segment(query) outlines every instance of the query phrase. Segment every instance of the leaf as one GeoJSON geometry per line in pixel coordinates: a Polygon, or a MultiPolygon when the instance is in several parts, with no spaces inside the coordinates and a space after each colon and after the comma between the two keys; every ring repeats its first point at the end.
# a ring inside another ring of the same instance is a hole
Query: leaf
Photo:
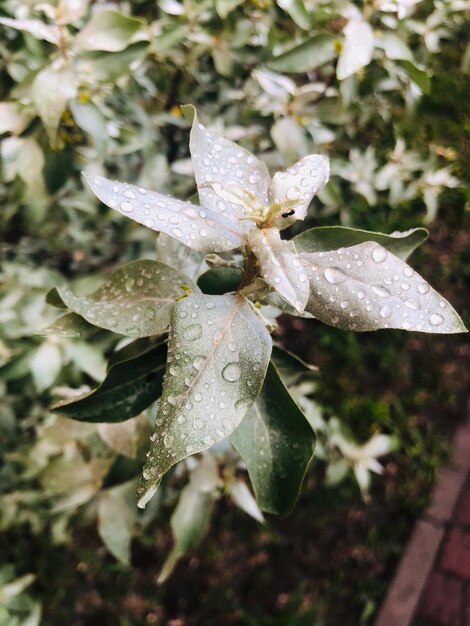
{"type": "Polygon", "coordinates": [[[94,14],[84,28],[79,32],[74,41],[74,46],[80,50],[118,52],[123,50],[130,44],[133,37],[143,27],[143,21],[135,18],[129,17],[110,9],[105,9],[94,14]]]}
{"type": "Polygon", "coordinates": [[[143,508],[156,491],[164,473],[176,463],[190,455],[206,449],[229,435],[237,426],[259,393],[271,353],[271,337],[246,299],[239,296],[219,296],[193,295],[179,302],[173,309],[169,342],[168,364],[162,397],[156,421],[156,428],[148,460],[143,471],[143,478],[138,492],[139,506],[143,508]]]}
{"type": "Polygon", "coordinates": [[[39,391],[43,391],[52,385],[59,374],[62,366],[62,355],[58,346],[51,340],[47,340],[41,344],[31,357],[29,363],[30,368],[36,387],[39,391]]]}
{"type": "Polygon", "coordinates": [[[193,115],[193,122],[190,137],[190,151],[201,205],[220,215],[219,219],[229,227],[241,235],[254,225],[245,219],[243,208],[238,204],[217,194],[209,185],[217,182],[220,187],[237,188],[252,195],[265,206],[269,205],[268,198],[268,191],[270,180],[266,165],[249,152],[222,136],[208,130],[199,122],[195,109],[191,108],[193,115]]]}
{"type": "Polygon", "coordinates": [[[429,75],[427,71],[419,68],[413,63],[409,61],[405,60],[398,63],[406,72],[410,78],[421,90],[425,94],[429,94],[431,89],[431,80],[429,75]]]}
{"type": "Polygon", "coordinates": [[[268,228],[264,230],[255,229],[248,234],[249,244],[259,263],[262,277],[274,289],[290,304],[299,311],[303,311],[308,300],[309,290],[307,277],[293,243],[289,241],[281,240],[278,228],[268,228]]]}
{"type": "Polygon", "coordinates": [[[37,39],[47,41],[56,45],[59,45],[60,37],[61,36],[60,29],[55,25],[48,25],[39,20],[33,20],[23,19],[17,20],[9,18],[0,17],[0,24],[22,31],[27,32],[37,39]]]}
{"type": "Polygon", "coordinates": [[[378,243],[400,259],[405,261],[413,251],[423,243],[430,236],[425,228],[415,228],[402,233],[397,232],[390,235],[352,228],[337,226],[327,226],[325,227],[317,227],[307,230],[293,238],[296,249],[300,252],[324,252],[371,241],[378,243]]]}
{"type": "Polygon", "coordinates": [[[230,487],[230,495],[234,503],[247,514],[260,523],[264,523],[264,518],[250,490],[244,481],[240,480],[234,480],[230,487]]]}
{"type": "Polygon", "coordinates": [[[135,68],[145,57],[149,44],[145,41],[139,41],[129,46],[120,52],[114,52],[98,51],[82,53],[76,61],[76,68],[78,73],[91,74],[96,81],[112,82],[131,73],[135,68]]]}
{"type": "Polygon", "coordinates": [[[159,344],[136,357],[121,361],[111,366],[103,383],[94,390],[82,396],[60,401],[52,406],[51,410],[63,414],[72,419],[89,422],[103,422],[112,423],[124,421],[137,415],[155,401],[161,394],[163,377],[166,360],[166,350],[164,344],[159,344]]]}
{"type": "Polygon", "coordinates": [[[260,395],[237,429],[232,433],[230,440],[242,457],[246,464],[260,510],[272,513],[285,514],[291,511],[297,499],[304,476],[314,450],[315,436],[311,427],[283,384],[274,365],[271,362],[260,395]]]}
{"type": "Polygon", "coordinates": [[[64,346],[66,358],[74,363],[77,368],[95,380],[100,381],[106,376],[106,364],[101,350],[91,345],[74,341],[67,341],[64,346]]]}
{"type": "Polygon", "coordinates": [[[345,40],[338,61],[336,72],[338,80],[343,80],[353,75],[370,63],[374,47],[374,33],[369,23],[358,19],[351,19],[344,29],[345,40]]]}
{"type": "Polygon", "coordinates": [[[279,7],[286,11],[298,26],[303,29],[308,30],[312,27],[312,13],[306,9],[302,0],[276,0],[279,7]]]}
{"type": "Polygon", "coordinates": [[[82,103],[73,99],[70,103],[70,109],[76,123],[80,128],[90,135],[95,145],[99,155],[102,159],[106,154],[107,146],[109,141],[108,130],[107,132],[106,121],[100,110],[91,102],[82,103]]]}
{"type": "Polygon", "coordinates": [[[15,135],[19,135],[27,126],[30,120],[30,116],[21,110],[17,104],[12,102],[0,102],[0,134],[7,132],[9,132],[15,135]]]}
{"type": "MultiPolygon", "coordinates": [[[[124,484],[114,488],[105,490],[100,493],[97,502],[97,511],[98,531],[101,538],[112,554],[121,562],[127,565],[130,563],[130,551],[133,528],[136,522],[136,516],[130,505],[128,498],[129,484],[124,484]]],[[[133,487],[133,483],[129,486],[133,487]]]]}
{"type": "Polygon", "coordinates": [[[48,135],[51,144],[55,143],[57,130],[60,120],[69,100],[75,97],[77,88],[76,79],[70,70],[67,67],[56,69],[51,66],[46,68],[37,74],[31,86],[31,97],[36,110],[43,123],[48,135]]]}
{"type": "Polygon", "coordinates": [[[462,321],[449,303],[430,287],[427,282],[408,265],[375,242],[368,242],[337,250],[300,255],[310,282],[310,295],[306,310],[325,323],[341,328],[358,331],[368,331],[386,328],[395,328],[433,333],[453,333],[466,331],[462,321]]]}
{"type": "Polygon", "coordinates": [[[303,158],[284,172],[277,172],[273,177],[271,187],[271,195],[274,202],[282,206],[290,202],[295,203],[291,211],[281,212],[271,225],[281,229],[285,228],[297,220],[305,219],[308,207],[313,197],[325,186],[329,179],[329,159],[321,155],[310,155],[303,158]]]}
{"type": "Polygon", "coordinates": [[[217,486],[218,475],[216,463],[212,456],[207,455],[192,474],[190,482],[182,491],[177,505],[171,518],[171,525],[175,541],[175,545],[166,560],[157,581],[159,585],[164,582],[172,572],[177,562],[187,551],[196,547],[202,539],[208,530],[213,508],[213,492],[217,486]]]}
{"type": "Polygon", "coordinates": [[[122,455],[132,459],[136,459],[144,443],[146,447],[150,433],[150,425],[146,416],[143,414],[123,422],[115,423],[100,423],[98,426],[98,433],[108,446],[113,450],[122,455]]]}
{"type": "Polygon", "coordinates": [[[127,264],[117,269],[104,284],[90,296],[78,296],[65,288],[58,288],[58,293],[69,309],[81,316],[93,325],[135,338],[165,333],[169,324],[171,310],[177,300],[191,292],[199,292],[199,288],[181,272],[152,260],[139,260],[127,264]]]}
{"type": "MultiPolygon", "coordinates": [[[[96,327],[92,326],[81,316],[75,313],[66,313],[60,317],[51,324],[37,333],[40,335],[53,335],[61,337],[81,338],[86,337],[96,332],[96,327]]],[[[53,291],[58,292],[55,289],[53,291]]]]}
{"type": "Polygon", "coordinates": [[[396,34],[389,32],[383,32],[376,36],[375,41],[375,46],[383,49],[386,57],[391,60],[404,60],[413,61],[413,56],[411,51],[404,41],[396,34]]]}
{"type": "Polygon", "coordinates": [[[211,295],[223,295],[226,293],[236,291],[240,283],[242,274],[241,270],[235,268],[223,267],[216,267],[210,269],[199,277],[198,284],[203,293],[211,295]]]}
{"type": "Polygon", "coordinates": [[[164,232],[193,249],[208,252],[218,252],[231,250],[242,245],[243,240],[239,230],[233,230],[225,222],[229,221],[222,213],[206,208],[201,208],[190,203],[179,200],[133,185],[108,180],[102,177],[95,177],[91,180],[86,179],[90,187],[95,194],[103,203],[130,218],[154,230],[164,232]]]}
{"type": "Polygon", "coordinates": [[[335,43],[335,37],[326,33],[319,33],[285,51],[281,54],[273,58],[268,64],[271,69],[278,72],[295,73],[303,73],[315,69],[336,58],[335,43]]]}
{"type": "Polygon", "coordinates": [[[288,388],[292,385],[296,384],[301,376],[308,374],[311,376],[318,371],[318,367],[305,362],[297,356],[277,346],[273,346],[271,360],[284,384],[288,388]]]}

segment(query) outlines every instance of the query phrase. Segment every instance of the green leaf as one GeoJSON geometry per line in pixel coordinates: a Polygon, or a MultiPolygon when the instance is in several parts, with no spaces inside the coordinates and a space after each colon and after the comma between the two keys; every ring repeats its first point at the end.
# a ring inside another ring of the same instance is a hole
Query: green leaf
{"type": "Polygon", "coordinates": [[[240,269],[225,267],[215,267],[202,274],[197,281],[200,288],[205,294],[212,295],[223,295],[229,292],[236,291],[240,283],[242,273],[240,269]]]}
{"type": "Polygon", "coordinates": [[[133,37],[143,26],[143,21],[126,16],[113,10],[103,10],[93,14],[90,20],[78,34],[74,41],[75,47],[80,50],[118,52],[123,50],[130,44],[133,37]]]}
{"type": "Polygon", "coordinates": [[[133,488],[133,483],[118,486],[112,489],[108,489],[101,492],[97,501],[97,511],[98,531],[101,538],[112,554],[121,562],[127,565],[130,563],[130,552],[132,533],[136,520],[136,515],[134,511],[131,507],[130,496],[130,488],[133,488]]]}
{"type": "Polygon", "coordinates": [[[312,12],[307,10],[304,5],[303,0],[276,0],[279,7],[286,11],[298,26],[303,29],[308,30],[312,27],[312,12]]]}
{"type": "Polygon", "coordinates": [[[429,75],[427,71],[419,68],[413,63],[404,59],[403,61],[399,61],[399,65],[401,65],[406,72],[410,78],[421,90],[425,94],[429,94],[431,87],[431,80],[429,75]]]}
{"type": "Polygon", "coordinates": [[[271,337],[247,300],[239,296],[221,296],[193,295],[179,302],[173,309],[169,342],[169,357],[163,393],[156,421],[156,428],[148,460],[144,468],[142,481],[138,492],[139,506],[144,507],[155,492],[165,472],[176,463],[190,455],[202,451],[228,436],[238,425],[260,391],[271,352],[271,337]]]}
{"type": "Polygon", "coordinates": [[[76,123],[80,128],[90,135],[95,145],[101,159],[105,158],[109,138],[106,124],[106,120],[100,110],[91,102],[82,103],[76,100],[72,100],[69,106],[76,123]]]}
{"type": "Polygon", "coordinates": [[[48,304],[57,308],[66,309],[67,307],[59,294],[58,290],[54,287],[55,288],[50,289],[46,295],[45,300],[48,304]]]}
{"type": "Polygon", "coordinates": [[[132,72],[131,67],[143,60],[149,47],[148,41],[140,41],[131,45],[124,50],[112,53],[103,51],[88,52],[81,54],[77,61],[77,70],[87,74],[91,72],[92,76],[98,81],[108,82],[112,82],[132,72]]]}
{"type": "Polygon", "coordinates": [[[271,60],[268,64],[271,69],[278,72],[297,73],[302,73],[316,68],[336,58],[335,42],[336,38],[330,34],[324,33],[320,33],[315,35],[299,44],[296,45],[271,60]]]}
{"type": "Polygon", "coordinates": [[[430,287],[428,283],[409,266],[376,242],[368,242],[337,250],[300,255],[310,283],[310,294],[306,310],[325,323],[341,328],[358,331],[368,331],[387,328],[394,328],[432,333],[458,333],[466,330],[458,315],[449,303],[430,287]]]}
{"type": "Polygon", "coordinates": [[[402,60],[413,61],[413,56],[411,50],[403,40],[396,34],[389,32],[383,32],[376,35],[375,44],[376,47],[383,49],[386,57],[391,60],[402,60]]]}
{"type": "Polygon", "coordinates": [[[307,374],[312,375],[318,371],[317,367],[306,362],[290,352],[283,349],[278,346],[273,346],[271,360],[286,387],[288,388],[296,383],[301,376],[307,374]]]}
{"type": "Polygon", "coordinates": [[[118,362],[110,368],[104,381],[98,388],[77,398],[60,401],[52,406],[51,410],[61,413],[72,419],[89,422],[121,422],[137,415],[155,401],[161,394],[166,358],[166,349],[162,343],[133,358],[118,362]]]}
{"type": "Polygon", "coordinates": [[[315,436],[311,427],[282,382],[274,365],[271,362],[260,394],[253,406],[229,439],[240,454],[246,464],[259,507],[264,511],[272,513],[285,514],[291,511],[297,499],[304,476],[314,450],[315,436]]]}
{"type": "Polygon", "coordinates": [[[175,541],[174,546],[163,566],[157,582],[160,584],[164,582],[172,572],[178,560],[185,552],[196,547],[208,531],[214,500],[213,493],[216,488],[218,480],[217,466],[213,457],[207,454],[202,460],[192,475],[189,483],[182,491],[177,505],[171,518],[171,525],[175,541]]]}
{"type": "Polygon", "coordinates": [[[413,251],[423,243],[430,236],[425,228],[417,228],[407,231],[390,235],[351,228],[338,226],[328,226],[309,229],[293,238],[296,249],[300,252],[324,252],[371,241],[378,243],[400,259],[405,261],[413,251]]]}
{"type": "MultiPolygon", "coordinates": [[[[75,295],[67,288],[58,288],[58,295],[72,311],[80,315],[93,325],[135,338],[161,334],[166,332],[169,323],[171,310],[177,300],[191,292],[199,292],[199,289],[187,276],[172,268],[152,260],[142,260],[129,263],[116,270],[105,284],[90,296],[82,297],[75,295]]],[[[55,295],[50,294],[55,300],[55,295]]]]}

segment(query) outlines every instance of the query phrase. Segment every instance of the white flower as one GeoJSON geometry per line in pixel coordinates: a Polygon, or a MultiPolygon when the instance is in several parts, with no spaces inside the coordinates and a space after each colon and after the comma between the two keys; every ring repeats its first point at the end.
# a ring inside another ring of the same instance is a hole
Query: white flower
{"type": "Polygon", "coordinates": [[[326,157],[319,155],[306,156],[289,168],[270,177],[266,165],[253,155],[226,138],[204,128],[195,112],[190,138],[190,151],[201,207],[129,184],[111,181],[99,176],[89,181],[90,187],[103,203],[149,228],[168,234],[191,248],[204,252],[225,252],[248,244],[258,258],[263,278],[300,312],[304,309],[308,298],[308,281],[293,244],[280,238],[279,231],[299,219],[304,219],[311,200],[327,183],[329,176],[329,163],[326,157]]]}

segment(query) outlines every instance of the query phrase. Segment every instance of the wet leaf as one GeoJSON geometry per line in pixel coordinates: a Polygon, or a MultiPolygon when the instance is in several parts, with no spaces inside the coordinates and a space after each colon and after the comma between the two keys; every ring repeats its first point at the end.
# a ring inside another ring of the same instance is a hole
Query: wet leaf
{"type": "Polygon", "coordinates": [[[87,181],[95,195],[105,204],[126,216],[154,230],[163,232],[180,241],[192,249],[208,252],[228,251],[240,246],[243,242],[239,227],[232,229],[228,224],[229,220],[220,211],[204,208],[151,191],[144,188],[109,180],[102,177],[95,177],[87,181]]]}
{"type": "Polygon", "coordinates": [[[105,284],[90,296],[77,296],[68,289],[60,287],[57,292],[69,309],[81,316],[93,325],[135,338],[161,334],[166,332],[169,323],[171,310],[177,300],[191,292],[199,292],[199,288],[182,273],[158,262],[149,260],[141,260],[129,263],[116,270],[105,284]]]}
{"type": "Polygon", "coordinates": [[[166,350],[164,345],[157,345],[136,357],[118,362],[110,368],[104,381],[98,388],[80,397],[69,400],[64,400],[53,405],[50,410],[61,413],[72,419],[89,422],[121,422],[137,415],[157,399],[161,395],[163,377],[166,359],[166,350]]]}
{"type": "Polygon", "coordinates": [[[307,277],[294,246],[291,241],[281,240],[278,228],[269,228],[264,230],[255,229],[249,233],[248,240],[252,250],[258,261],[263,279],[283,297],[290,304],[298,311],[303,311],[308,299],[309,290],[307,277]]]}
{"type": "Polygon", "coordinates": [[[264,511],[272,513],[285,514],[291,511],[296,501],[307,468],[313,453],[315,442],[314,432],[281,380],[275,367],[271,362],[260,395],[237,429],[232,433],[230,440],[242,457],[247,467],[259,507],[264,511]]]}
{"type": "Polygon", "coordinates": [[[385,248],[394,255],[404,261],[409,257],[411,253],[425,241],[429,235],[427,230],[423,228],[417,228],[404,232],[399,232],[389,235],[381,233],[339,226],[328,226],[324,227],[318,227],[307,230],[293,238],[296,249],[300,252],[324,252],[367,242],[376,242],[385,248]]]}
{"type": "Polygon", "coordinates": [[[277,172],[273,177],[271,188],[272,201],[282,206],[292,202],[292,210],[280,213],[276,220],[272,222],[272,226],[282,229],[296,221],[305,219],[307,210],[312,199],[326,184],[329,178],[329,158],[319,155],[310,155],[303,158],[284,172],[277,172]]]}
{"type": "Polygon", "coordinates": [[[155,492],[164,473],[177,462],[192,454],[206,449],[229,435],[237,426],[259,393],[271,352],[271,338],[246,299],[237,296],[219,296],[193,295],[179,302],[173,310],[169,342],[168,364],[163,393],[156,421],[156,427],[148,461],[144,467],[143,478],[138,492],[139,506],[144,507],[155,492]]]}
{"type": "Polygon", "coordinates": [[[75,313],[66,313],[58,318],[57,320],[36,334],[43,335],[53,335],[61,337],[81,338],[86,337],[96,332],[96,328],[90,324],[81,316],[75,313]]]}
{"type": "Polygon", "coordinates": [[[306,310],[325,323],[341,328],[358,331],[367,331],[388,328],[394,328],[433,333],[451,333],[464,332],[465,328],[458,315],[449,303],[430,287],[428,283],[409,266],[374,241],[336,250],[300,255],[310,281],[310,295],[306,310]]]}
{"type": "Polygon", "coordinates": [[[265,164],[250,153],[226,138],[205,128],[198,120],[196,112],[191,106],[193,121],[190,138],[190,148],[194,172],[199,192],[200,204],[218,213],[227,226],[241,234],[254,225],[250,222],[244,219],[244,211],[240,205],[216,193],[210,184],[217,183],[223,188],[225,186],[252,194],[259,201],[266,206],[268,202],[268,190],[270,178],[265,164]]]}

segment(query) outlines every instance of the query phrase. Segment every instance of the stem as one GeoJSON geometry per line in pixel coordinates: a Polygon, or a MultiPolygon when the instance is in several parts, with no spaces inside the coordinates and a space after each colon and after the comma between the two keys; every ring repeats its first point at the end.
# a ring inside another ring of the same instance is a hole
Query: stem
{"type": "Polygon", "coordinates": [[[259,269],[256,257],[252,251],[246,248],[246,253],[245,260],[244,269],[238,291],[250,285],[259,274],[259,269]]]}

